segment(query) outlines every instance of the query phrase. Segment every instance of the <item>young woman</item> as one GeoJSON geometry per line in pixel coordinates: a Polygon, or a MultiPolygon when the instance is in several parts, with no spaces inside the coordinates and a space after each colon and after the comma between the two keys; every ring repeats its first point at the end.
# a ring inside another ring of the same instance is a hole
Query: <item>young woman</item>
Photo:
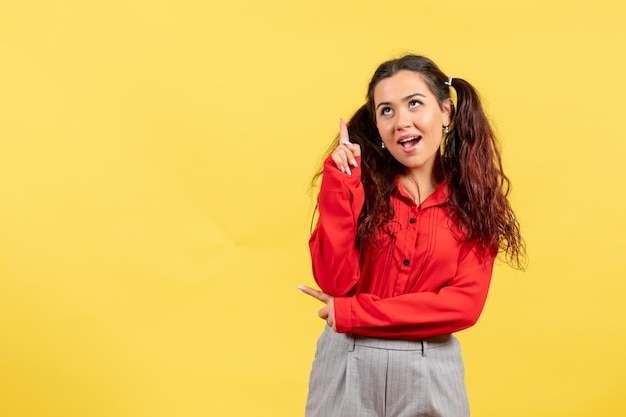
{"type": "Polygon", "coordinates": [[[310,240],[313,274],[321,291],[301,286],[301,290],[325,303],[318,315],[328,323],[318,343],[310,381],[306,410],[307,417],[396,417],[441,416],[460,417],[469,415],[463,364],[457,339],[451,334],[474,325],[486,301],[495,256],[501,251],[509,263],[520,268],[525,253],[519,225],[507,199],[509,183],[502,169],[497,142],[474,88],[461,78],[449,78],[427,57],[410,55],[384,63],[377,69],[369,85],[367,101],[346,124],[340,122],[339,141],[321,167],[322,181],[318,198],[319,219],[310,240]],[[451,97],[451,88],[456,92],[456,106],[451,97]]]}

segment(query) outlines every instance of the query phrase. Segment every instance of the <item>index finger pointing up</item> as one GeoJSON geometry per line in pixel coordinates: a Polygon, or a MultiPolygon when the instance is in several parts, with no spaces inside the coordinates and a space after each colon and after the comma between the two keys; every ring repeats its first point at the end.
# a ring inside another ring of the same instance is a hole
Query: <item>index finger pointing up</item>
{"type": "Polygon", "coordinates": [[[339,139],[339,144],[350,144],[349,135],[347,126],[344,121],[341,118],[339,121],[340,130],[339,139]]]}

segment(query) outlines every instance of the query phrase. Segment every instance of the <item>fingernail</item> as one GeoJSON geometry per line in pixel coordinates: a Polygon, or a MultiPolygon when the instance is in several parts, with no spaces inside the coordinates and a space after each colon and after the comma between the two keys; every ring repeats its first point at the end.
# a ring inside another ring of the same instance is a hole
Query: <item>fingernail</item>
{"type": "Polygon", "coordinates": [[[299,289],[303,291],[304,291],[308,288],[306,287],[301,285],[297,287],[299,288],[299,289]]]}
{"type": "Polygon", "coordinates": [[[342,172],[345,172],[345,170],[343,166],[341,166],[340,169],[342,172]]]}
{"type": "Polygon", "coordinates": [[[351,175],[351,171],[349,167],[346,167],[346,172],[349,174],[347,175],[351,175]]]}
{"type": "Polygon", "coordinates": [[[357,167],[358,166],[357,163],[356,159],[352,159],[351,162],[354,167],[357,167]]]}

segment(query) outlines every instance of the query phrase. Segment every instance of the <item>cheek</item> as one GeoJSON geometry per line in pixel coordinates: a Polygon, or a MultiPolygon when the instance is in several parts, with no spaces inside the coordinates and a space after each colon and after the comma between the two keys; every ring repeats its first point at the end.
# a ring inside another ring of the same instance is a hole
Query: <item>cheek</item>
{"type": "Polygon", "coordinates": [[[390,136],[393,136],[393,129],[390,129],[391,125],[390,123],[385,123],[384,121],[382,122],[377,122],[376,125],[379,134],[382,139],[385,140],[390,136]]]}
{"type": "Polygon", "coordinates": [[[431,129],[441,128],[443,121],[441,116],[436,114],[430,113],[432,114],[427,115],[422,121],[424,125],[429,127],[431,129]]]}

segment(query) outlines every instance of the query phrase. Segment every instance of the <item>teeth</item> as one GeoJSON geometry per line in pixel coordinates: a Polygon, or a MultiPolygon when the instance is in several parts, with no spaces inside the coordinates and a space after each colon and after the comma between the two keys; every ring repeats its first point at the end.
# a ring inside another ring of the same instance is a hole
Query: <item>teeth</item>
{"type": "Polygon", "coordinates": [[[400,143],[403,144],[411,141],[418,140],[418,137],[410,137],[412,138],[407,138],[401,141],[400,143]]]}

